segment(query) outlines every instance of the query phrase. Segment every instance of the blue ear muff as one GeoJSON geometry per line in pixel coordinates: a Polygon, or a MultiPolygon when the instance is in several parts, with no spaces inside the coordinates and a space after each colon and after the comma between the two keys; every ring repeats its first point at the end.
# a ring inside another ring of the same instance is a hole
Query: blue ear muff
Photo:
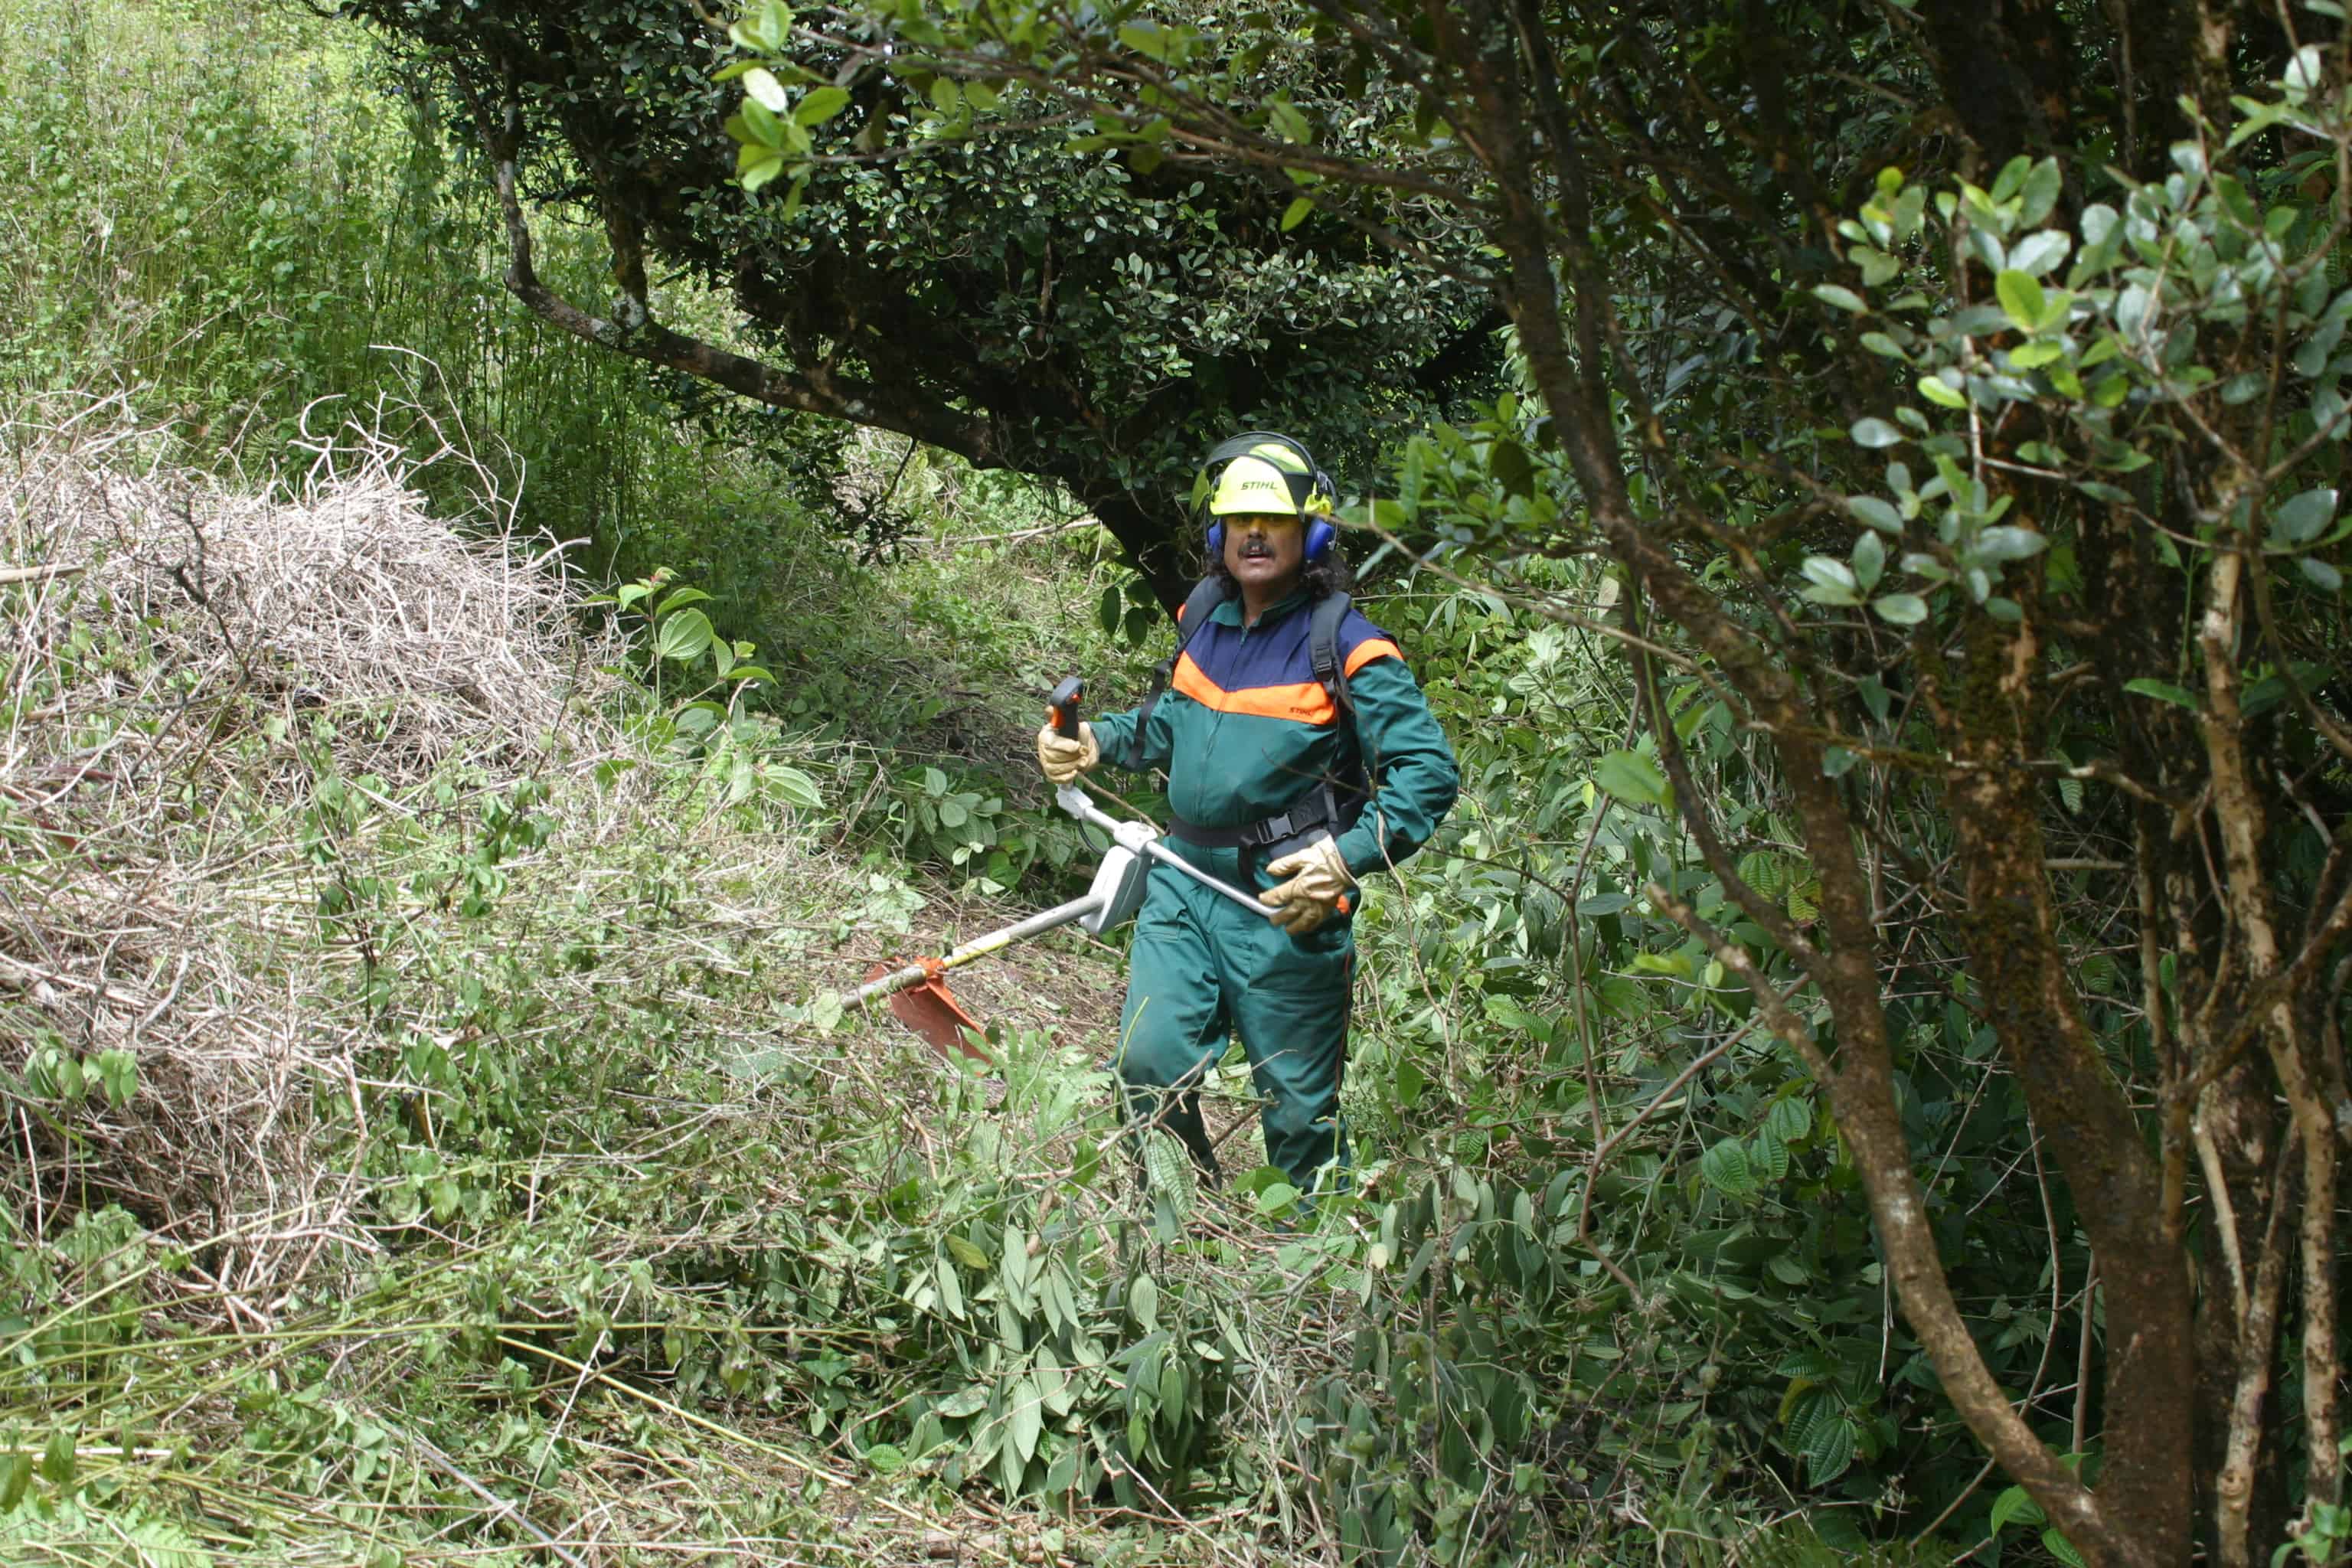
{"type": "MultiPolygon", "coordinates": [[[[1302,508],[1319,497],[1327,507],[1336,497],[1336,487],[1300,441],[1277,432],[1248,431],[1222,442],[1204,461],[1200,483],[1205,486],[1224,463],[1249,451],[1254,445],[1270,441],[1287,447],[1307,465],[1309,474],[1290,476],[1294,498],[1302,508]]],[[[1337,542],[1337,529],[1326,516],[1309,515],[1302,549],[1306,563],[1314,564],[1323,560],[1337,542]]],[[[1211,561],[1221,559],[1225,537],[1222,519],[1210,518],[1204,540],[1211,561]]],[[[1195,505],[1205,510],[1205,500],[1196,500],[1195,505]]],[[[1206,490],[1196,490],[1196,497],[1204,495],[1206,490]]]]}

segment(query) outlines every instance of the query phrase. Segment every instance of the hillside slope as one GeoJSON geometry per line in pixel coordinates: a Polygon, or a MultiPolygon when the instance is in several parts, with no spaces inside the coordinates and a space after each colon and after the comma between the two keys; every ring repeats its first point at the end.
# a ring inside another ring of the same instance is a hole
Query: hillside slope
{"type": "MultiPolygon", "coordinates": [[[[947,1068],[892,1024],[835,1023],[826,998],[887,954],[935,951],[1001,917],[837,852],[795,800],[810,786],[772,724],[743,720],[687,745],[676,715],[606,673],[625,650],[580,639],[560,552],[467,541],[422,510],[388,451],[331,447],[277,500],[142,467],[139,434],[92,416],[60,429],[16,428],[0,499],[9,650],[0,779],[0,1055],[13,1110],[0,1264],[24,1307],[0,1321],[0,1402],[14,1423],[0,1515],[13,1561],[131,1561],[132,1542],[234,1560],[452,1562],[535,1543],[532,1560],[619,1562],[653,1544],[790,1562],[835,1542],[867,1560],[1013,1552],[1045,1526],[982,1513],[953,1489],[964,1471],[1070,1492],[1087,1425],[1103,1415],[1137,1228],[1103,1170],[1109,1101],[1093,1063],[1115,1018],[1117,970],[1076,937],[1052,938],[957,984],[1001,1032],[1002,1073],[947,1068]],[[928,1398],[940,1454],[927,1458],[875,1435],[928,1398]],[[1053,1391],[1036,1381],[1057,1340],[1073,1347],[1053,1391]]],[[[1136,1447],[1195,1442],[1200,1411],[1181,1395],[1136,1447]]]]}

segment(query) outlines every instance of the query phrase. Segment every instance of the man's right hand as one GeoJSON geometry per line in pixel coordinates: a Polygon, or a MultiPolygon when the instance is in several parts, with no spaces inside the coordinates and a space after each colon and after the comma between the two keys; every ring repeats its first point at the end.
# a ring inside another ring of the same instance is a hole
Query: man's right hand
{"type": "Polygon", "coordinates": [[[1048,782],[1057,786],[1069,784],[1080,773],[1095,767],[1100,762],[1100,752],[1090,724],[1080,722],[1076,740],[1058,735],[1050,722],[1037,731],[1036,747],[1040,769],[1048,782]]]}

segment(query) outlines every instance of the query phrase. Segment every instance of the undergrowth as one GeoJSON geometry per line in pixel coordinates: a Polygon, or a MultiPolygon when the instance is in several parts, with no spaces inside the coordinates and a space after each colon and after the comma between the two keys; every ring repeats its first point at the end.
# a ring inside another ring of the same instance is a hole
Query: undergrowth
{"type": "MultiPolygon", "coordinates": [[[[1461,1004],[1412,952],[1444,940],[1429,889],[1366,917],[1370,949],[1389,953],[1352,1107],[1379,1158],[1307,1224],[1270,1169],[1212,1194],[1130,1161],[1101,1066],[1118,983],[1113,952],[1066,937],[1022,952],[999,987],[1063,998],[1059,1016],[997,1006],[993,1070],[946,1068],[838,1005],[864,965],[992,915],[838,853],[837,752],[743,709],[682,595],[633,645],[668,669],[659,689],[603,676],[633,661],[541,619],[478,620],[436,677],[432,626],[331,596],[301,625],[264,614],[271,586],[244,543],[373,496],[365,536],[390,599],[422,612],[428,582],[479,604],[541,605],[546,553],[467,546],[405,500],[385,447],[322,451],[312,489],[271,510],[172,475],[128,479],[140,438],[73,427],[15,444],[10,625],[5,973],[11,1220],[0,1259],[24,1302],[0,1326],[0,1518],[55,1562],[151,1558],[431,1563],[497,1551],[627,1562],[652,1549],[904,1558],[949,1535],[978,1556],[1205,1561],[1295,1550],[1453,1562],[1574,1558],[1671,1518],[1698,1541],[1725,1528],[1714,1491],[1741,1463],[1737,1430],[1709,1418],[1703,1354],[1574,1243],[1578,1173],[1528,1180],[1488,1108],[1432,1140],[1422,1111],[1499,1065],[1445,1021],[1461,1004]],[[490,665],[540,672],[523,725],[421,702],[490,665]],[[174,1166],[167,1152],[243,1124],[246,1159],[174,1166]],[[289,652],[339,629],[349,655],[329,673],[289,652]],[[1682,1407],[1649,1406],[1641,1391],[1695,1377],[1682,1407]],[[190,574],[196,557],[251,562],[241,576],[190,574]]],[[[1245,1070],[1220,1079],[1221,1121],[1247,1113],[1245,1070]]]]}
{"type": "MultiPolygon", "coordinates": [[[[1402,643],[1465,761],[1465,797],[1438,843],[1369,891],[1346,1109],[1365,1165],[1309,1223],[1264,1168],[1216,1194],[1125,1152],[1102,1071],[1121,980],[1115,950],[1061,934],[956,984],[996,1026],[997,1071],[950,1069],[834,1000],[878,961],[945,947],[1056,892],[1095,853],[1052,809],[1026,759],[1043,691],[1076,670],[1112,706],[1132,701],[1160,634],[1098,532],[1035,491],[883,438],[746,431],[510,309],[476,248],[481,192],[355,44],[278,6],[0,0],[10,184],[0,298],[9,395],[0,797],[0,1537],[10,1561],[347,1563],[1007,1560],[1763,1563],[1916,1558],[2015,1534],[1888,1301],[1849,1157],[1790,1060],[1639,889],[1657,877],[1710,912],[1725,908],[1639,771],[1594,779],[1630,730],[1631,683],[1601,641],[1514,600],[1415,578],[1373,584],[1366,606],[1402,643]],[[373,550],[292,558],[237,521],[307,519],[370,494],[373,550]],[[25,414],[76,387],[124,388],[169,426],[25,414]],[[632,606],[585,601],[664,573],[632,606]],[[774,679],[725,679],[715,647],[774,679]],[[449,583],[488,595],[446,616],[449,583]]],[[[1906,1114],[1945,1151],[1932,1178],[1948,1251],[1998,1365],[2061,1442],[2088,1258],[2032,1170],[2012,1087],[1940,983],[1905,1003],[1906,1114]]],[[[1769,840],[1788,843],[1727,712],[1671,692],[1696,753],[1769,840]]],[[[1750,878],[1810,921],[1809,868],[1773,850],[1750,878]]],[[[1587,566],[1538,562],[1529,596],[1605,592],[1587,566]]],[[[1216,1121],[1251,1146],[1245,1067],[1218,1081],[1216,1121]]],[[[551,225],[549,274],[597,267],[593,240],[551,225]]]]}

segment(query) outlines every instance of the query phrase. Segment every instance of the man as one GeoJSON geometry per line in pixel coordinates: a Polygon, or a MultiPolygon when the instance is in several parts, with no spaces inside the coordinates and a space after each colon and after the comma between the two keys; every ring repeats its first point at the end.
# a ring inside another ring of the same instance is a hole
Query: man
{"type": "Polygon", "coordinates": [[[1036,742],[1042,771],[1058,785],[1107,757],[1129,768],[1167,770],[1172,847],[1206,871],[1258,893],[1268,910],[1263,921],[1188,878],[1154,870],[1135,931],[1118,1058],[1132,1115],[1162,1120],[1213,1178],[1218,1173],[1193,1091],[1238,1033],[1263,1100],[1266,1156],[1304,1192],[1347,1151],[1338,1107],[1350,1001],[1357,879],[1406,858],[1428,838],[1456,797],[1459,778],[1448,743],[1394,644],[1344,598],[1348,574],[1330,521],[1333,488],[1301,445],[1283,436],[1250,431],[1213,451],[1195,494],[1207,501],[1210,577],[1186,605],[1171,689],[1133,710],[1083,724],[1076,741],[1042,728],[1036,742]],[[1318,679],[1316,605],[1326,603],[1321,645],[1345,679],[1318,679]]]}

